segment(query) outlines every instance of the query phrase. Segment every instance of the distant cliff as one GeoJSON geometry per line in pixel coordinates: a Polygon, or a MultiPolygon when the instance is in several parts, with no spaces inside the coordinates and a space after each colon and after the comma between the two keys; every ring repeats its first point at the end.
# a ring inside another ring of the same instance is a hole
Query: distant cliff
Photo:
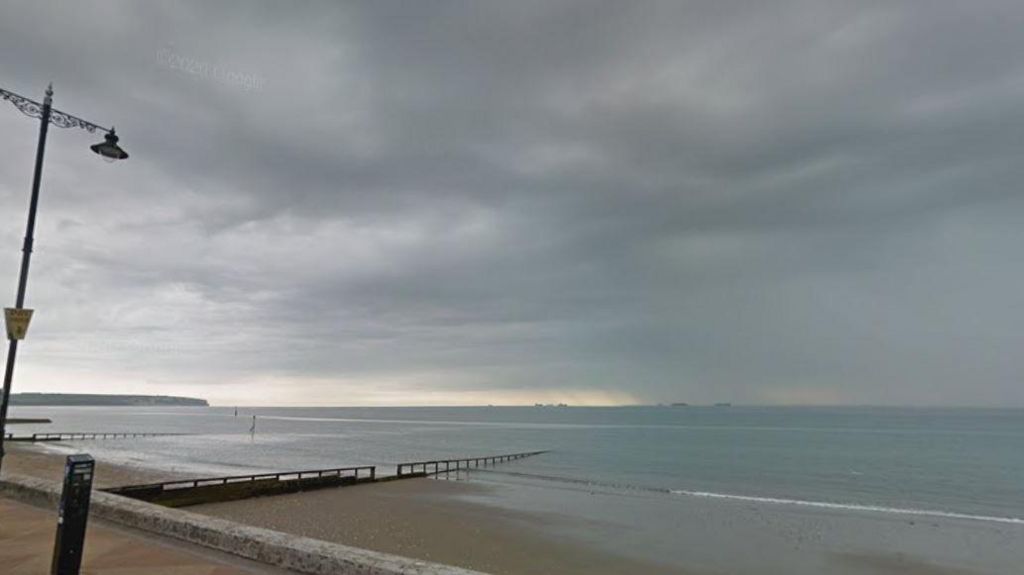
{"type": "Polygon", "coordinates": [[[185,397],[154,395],[111,395],[89,394],[43,393],[13,393],[11,397],[11,404],[23,406],[208,406],[208,402],[203,399],[185,397]]]}

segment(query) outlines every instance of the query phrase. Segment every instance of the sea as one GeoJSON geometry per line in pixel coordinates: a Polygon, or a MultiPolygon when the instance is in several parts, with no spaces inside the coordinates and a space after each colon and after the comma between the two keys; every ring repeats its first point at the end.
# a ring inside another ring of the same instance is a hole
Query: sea
{"type": "MultiPolygon", "coordinates": [[[[53,424],[9,427],[18,435],[36,432],[159,432],[185,435],[120,440],[68,442],[50,449],[89,453],[99,460],[202,477],[376,464],[379,475],[393,474],[396,463],[546,450],[544,454],[456,476],[490,487],[489,495],[467,496],[481,503],[528,512],[556,514],[565,520],[560,532],[573,538],[673,562],[679,553],[674,534],[688,531],[682,525],[700,513],[706,528],[729,532],[731,522],[748,523],[743,514],[756,510],[760,519],[778,509],[777,531],[784,531],[783,543],[810,544],[837,529],[821,523],[821,517],[851,517],[881,525],[932,525],[937,534],[920,551],[925,560],[956,560],[959,553],[998,555],[1000,546],[1024,546],[1024,409],[949,408],[674,406],[616,407],[259,407],[200,407],[13,407],[13,417],[49,417],[53,424]],[[956,538],[991,537],[992,541],[961,541],[963,552],[934,542],[944,525],[955,525],[956,538]],[[712,517],[711,509],[734,509],[728,520],[712,517]],[[793,522],[792,513],[818,519],[793,522]]],[[[882,553],[907,551],[865,533],[862,546],[882,545],[882,553]]],[[[1003,572],[1021,553],[1012,551],[988,567],[990,572],[1003,572]]],[[[705,556],[703,566],[719,568],[713,555],[705,556]]],[[[701,550],[687,549],[690,559],[701,550]]]]}

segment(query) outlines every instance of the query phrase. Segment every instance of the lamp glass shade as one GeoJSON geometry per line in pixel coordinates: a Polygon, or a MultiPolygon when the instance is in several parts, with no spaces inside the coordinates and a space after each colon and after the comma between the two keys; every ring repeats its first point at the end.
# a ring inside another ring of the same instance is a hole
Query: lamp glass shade
{"type": "Polygon", "coordinates": [[[126,159],[130,156],[118,145],[119,138],[112,130],[105,135],[105,141],[91,146],[90,149],[108,161],[113,161],[126,159]]]}

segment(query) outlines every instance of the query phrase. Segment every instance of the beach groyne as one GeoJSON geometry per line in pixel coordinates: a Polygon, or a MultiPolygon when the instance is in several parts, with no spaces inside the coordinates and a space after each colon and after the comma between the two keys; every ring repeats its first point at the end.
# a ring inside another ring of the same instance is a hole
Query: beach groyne
{"type": "Polygon", "coordinates": [[[30,435],[18,436],[11,434],[7,434],[5,440],[17,442],[55,442],[77,440],[123,439],[150,437],[177,436],[188,435],[180,433],[159,433],[137,432],[45,432],[43,433],[34,433],[30,435]]]}
{"type": "Polygon", "coordinates": [[[345,486],[376,481],[376,466],[357,466],[351,467],[272,473],[181,480],[108,488],[103,491],[170,507],[182,507],[207,503],[232,501],[254,497],[284,494],[324,488],[345,486]]]}
{"type": "Polygon", "coordinates": [[[502,455],[452,459],[433,460],[401,463],[397,465],[396,476],[401,477],[418,473],[422,475],[435,475],[443,473],[456,472],[489,465],[493,466],[499,463],[504,463],[546,453],[548,450],[536,451],[502,455]]]}
{"type": "Polygon", "coordinates": [[[174,508],[196,505],[231,501],[334,487],[341,487],[365,483],[416,478],[450,472],[455,472],[513,461],[547,452],[536,451],[521,453],[453,459],[410,462],[397,464],[395,475],[378,477],[376,466],[362,466],[230,476],[172,480],[164,482],[122,486],[105,488],[107,492],[174,508]]]}
{"type": "MultiPolygon", "coordinates": [[[[91,498],[90,516],[120,525],[184,541],[304,574],[318,575],[484,575],[475,571],[337,544],[174,509],[102,491],[94,491],[91,498]]],[[[6,473],[0,481],[0,495],[38,506],[56,510],[62,486],[59,482],[6,473]]]]}

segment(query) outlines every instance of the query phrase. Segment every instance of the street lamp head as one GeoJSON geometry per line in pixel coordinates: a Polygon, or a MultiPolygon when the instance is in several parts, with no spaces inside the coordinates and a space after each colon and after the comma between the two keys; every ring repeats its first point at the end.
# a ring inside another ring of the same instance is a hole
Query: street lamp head
{"type": "Polygon", "coordinates": [[[119,139],[113,128],[105,135],[105,141],[91,146],[91,150],[103,157],[106,161],[111,162],[118,160],[128,159],[129,155],[118,144],[119,139]]]}

